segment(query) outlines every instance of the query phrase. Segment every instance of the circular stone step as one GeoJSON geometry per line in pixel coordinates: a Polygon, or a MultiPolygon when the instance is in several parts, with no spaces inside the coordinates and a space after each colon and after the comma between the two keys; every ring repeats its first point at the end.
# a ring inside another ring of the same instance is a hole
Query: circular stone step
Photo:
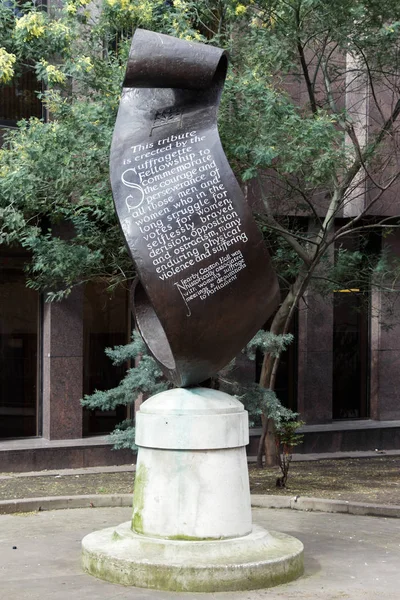
{"type": "Polygon", "coordinates": [[[303,544],[294,537],[276,532],[269,532],[254,524],[251,534],[245,536],[231,539],[198,541],[154,538],[137,534],[132,531],[130,521],[115,527],[109,528],[89,534],[82,541],[83,569],[92,575],[110,582],[124,585],[172,591],[209,592],[245,590],[266,588],[289,582],[303,574],[303,544]]]}

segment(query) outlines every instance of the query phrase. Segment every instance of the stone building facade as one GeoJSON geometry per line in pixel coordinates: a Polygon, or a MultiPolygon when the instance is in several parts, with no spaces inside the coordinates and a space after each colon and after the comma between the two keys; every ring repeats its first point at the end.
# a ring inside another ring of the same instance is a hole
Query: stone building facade
{"type": "MultiPolygon", "coordinates": [[[[114,386],[122,375],[104,355],[104,348],[127,342],[132,326],[128,291],[121,289],[110,299],[101,284],[94,282],[74,292],[63,302],[46,304],[37,293],[25,287],[23,267],[28,257],[18,248],[0,247],[0,471],[15,471],[126,463],[135,460],[130,451],[113,451],[105,435],[119,422],[134,412],[134,397],[130,407],[104,413],[84,410],[79,402],[85,393],[114,386]]],[[[293,325],[296,340],[282,359],[277,388],[278,395],[291,408],[299,411],[305,423],[302,452],[322,452],[400,449],[400,324],[391,316],[391,328],[385,316],[391,303],[390,295],[372,287],[368,290],[353,291],[339,290],[329,298],[322,299],[310,289],[300,306],[293,325]],[[361,294],[369,298],[368,308],[361,308],[361,294]]],[[[372,124],[373,118],[365,101],[366,95],[358,86],[354,92],[349,84],[346,101],[354,110],[361,136],[372,124]]],[[[41,106],[33,101],[29,107],[15,107],[4,96],[0,106],[0,127],[14,126],[16,119],[30,115],[40,116],[41,106]]],[[[383,197],[373,216],[399,214],[399,186],[383,197]]],[[[354,215],[363,207],[369,192],[366,188],[358,192],[340,216],[341,221],[354,215]]],[[[395,232],[378,242],[393,249],[396,255],[400,255],[400,234],[395,232]]],[[[245,377],[254,381],[258,365],[242,363],[240,368],[245,377]]],[[[252,432],[249,454],[255,453],[259,431],[256,427],[252,432]]],[[[29,92],[34,83],[27,79],[24,84],[29,92]]]]}
{"type": "Polygon", "coordinates": [[[104,285],[93,282],[74,292],[65,301],[48,304],[34,291],[26,288],[22,268],[26,258],[14,248],[0,249],[0,466],[3,471],[28,470],[133,462],[133,452],[112,450],[106,434],[127,416],[130,410],[122,407],[113,411],[89,411],[82,408],[80,401],[84,394],[115,386],[123,375],[123,369],[114,367],[104,353],[104,348],[127,342],[130,328],[127,291],[120,288],[111,300],[105,291],[104,285]]]}

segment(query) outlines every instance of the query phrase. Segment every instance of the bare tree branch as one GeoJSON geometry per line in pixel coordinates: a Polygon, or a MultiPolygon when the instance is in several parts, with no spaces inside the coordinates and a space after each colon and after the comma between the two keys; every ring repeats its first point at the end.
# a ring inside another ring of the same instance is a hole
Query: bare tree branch
{"type": "MultiPolygon", "coordinates": [[[[334,219],[343,201],[346,192],[354,179],[362,167],[373,154],[382,142],[385,136],[390,130],[400,113],[400,100],[398,100],[391,115],[385,122],[374,142],[366,147],[366,149],[357,156],[348,170],[343,180],[335,190],[323,224],[322,230],[317,234],[316,241],[320,240],[324,237],[326,232],[332,228],[334,219]]],[[[354,218],[359,221],[361,214],[354,218]]],[[[361,213],[365,215],[365,210],[361,213]]],[[[374,203],[378,200],[374,199],[374,203]]]]}
{"type": "Polygon", "coordinates": [[[303,191],[300,187],[296,186],[288,177],[285,181],[290,187],[292,189],[300,194],[305,202],[307,203],[307,205],[313,213],[314,219],[322,225],[322,221],[315,208],[313,204],[308,197],[303,191]]]}
{"type": "Polygon", "coordinates": [[[296,23],[298,32],[297,43],[297,49],[300,61],[305,82],[306,82],[307,90],[310,102],[311,110],[313,114],[317,114],[317,105],[313,86],[310,77],[309,71],[304,52],[304,47],[301,41],[299,33],[300,29],[300,7],[298,6],[295,12],[296,23]]]}
{"type": "Polygon", "coordinates": [[[350,230],[354,230],[354,224],[360,221],[364,217],[366,216],[372,207],[381,197],[384,192],[391,187],[396,180],[400,177],[400,170],[390,181],[386,186],[380,188],[379,194],[371,201],[368,204],[358,215],[354,217],[347,223],[340,228],[336,233],[336,235],[346,232],[350,230]]]}
{"type": "Polygon", "coordinates": [[[311,260],[308,254],[304,248],[299,244],[293,235],[278,223],[272,213],[266,196],[264,192],[259,177],[258,181],[260,193],[264,206],[266,210],[266,219],[281,235],[285,239],[307,266],[311,265],[311,260]]]}
{"type": "Polygon", "coordinates": [[[264,215],[260,214],[259,213],[258,218],[261,220],[266,224],[271,231],[275,231],[278,233],[282,234],[282,230],[284,230],[287,234],[289,236],[302,241],[306,243],[307,244],[315,244],[315,242],[309,238],[307,238],[289,230],[287,230],[281,226],[277,227],[271,224],[270,219],[264,215]]]}

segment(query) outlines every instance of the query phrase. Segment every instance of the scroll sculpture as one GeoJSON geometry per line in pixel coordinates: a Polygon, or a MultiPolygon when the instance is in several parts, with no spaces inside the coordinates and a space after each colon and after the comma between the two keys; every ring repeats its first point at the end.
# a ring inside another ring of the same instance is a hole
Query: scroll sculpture
{"type": "Polygon", "coordinates": [[[128,247],[140,278],[133,294],[137,325],[150,350],[167,376],[177,385],[185,386],[205,381],[228,363],[263,325],[278,303],[278,284],[266,249],[248,206],[223,152],[217,129],[217,112],[227,68],[227,59],[224,51],[214,47],[189,42],[138,29],[134,37],[111,149],[111,180],[116,209],[128,247]]]}
{"type": "Polygon", "coordinates": [[[84,567],[89,573],[112,582],[166,590],[210,592],[268,587],[297,578],[303,570],[303,545],[291,536],[268,532],[252,523],[245,445],[249,442],[247,412],[238,400],[224,393],[198,386],[227,364],[260,328],[278,304],[278,283],[260,234],[224,154],[217,131],[217,112],[227,67],[227,57],[221,49],[138,29],[134,35],[111,150],[111,181],[117,214],[140,280],[134,287],[134,310],[139,331],[167,377],[179,387],[148,398],[136,416],[136,441],[138,452],[134,492],[132,522],[87,535],[82,542],[84,567]]]}

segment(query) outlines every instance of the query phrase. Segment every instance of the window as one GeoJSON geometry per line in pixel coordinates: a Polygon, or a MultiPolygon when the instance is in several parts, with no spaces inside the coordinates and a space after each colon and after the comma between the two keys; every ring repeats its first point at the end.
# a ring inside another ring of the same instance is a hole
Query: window
{"type": "MultiPolygon", "coordinates": [[[[126,366],[115,367],[103,351],[108,347],[127,344],[129,338],[129,318],[128,291],[122,287],[118,288],[113,295],[107,294],[104,283],[88,283],[85,288],[84,299],[84,349],[83,370],[84,394],[92,394],[96,389],[105,390],[116,387],[125,374],[126,366]]],[[[113,430],[116,425],[126,418],[127,412],[125,405],[109,411],[93,410],[84,409],[83,418],[83,432],[85,436],[107,433],[113,430]]]]}
{"type": "Polygon", "coordinates": [[[365,418],[369,416],[367,388],[367,384],[369,371],[368,366],[369,349],[368,338],[368,309],[364,292],[357,290],[344,290],[335,292],[334,303],[333,361],[333,419],[344,419],[365,418]]]}
{"type": "Polygon", "coordinates": [[[17,79],[10,84],[2,86],[0,97],[0,126],[14,127],[19,120],[33,117],[42,118],[43,114],[43,109],[42,104],[37,95],[37,91],[41,90],[41,85],[37,80],[33,71],[24,69],[17,79]]]}
{"type": "Polygon", "coordinates": [[[367,266],[371,268],[375,263],[380,252],[381,244],[381,238],[379,233],[372,229],[362,235],[350,234],[340,239],[335,248],[336,253],[340,250],[346,252],[360,252],[360,257],[349,270],[348,283],[341,289],[335,290],[334,295],[333,365],[333,419],[369,418],[369,382],[370,368],[369,345],[369,313],[370,285],[367,266]],[[365,271],[364,278],[359,274],[365,271]]]}
{"type": "Polygon", "coordinates": [[[38,333],[39,297],[36,292],[25,287],[25,279],[23,273],[23,265],[27,257],[20,251],[0,248],[0,435],[0,439],[35,436],[38,434],[38,348],[39,338],[38,333]]]}

